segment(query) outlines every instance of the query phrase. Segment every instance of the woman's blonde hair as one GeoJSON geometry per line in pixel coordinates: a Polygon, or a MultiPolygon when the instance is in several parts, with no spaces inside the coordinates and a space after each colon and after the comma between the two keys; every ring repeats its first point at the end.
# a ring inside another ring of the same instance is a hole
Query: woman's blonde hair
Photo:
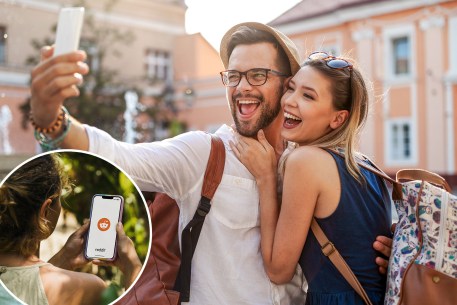
{"type": "Polygon", "coordinates": [[[345,163],[351,175],[361,183],[365,181],[355,160],[355,147],[358,136],[366,121],[368,113],[368,93],[366,85],[362,75],[359,70],[352,66],[340,69],[336,69],[328,66],[325,59],[307,60],[301,66],[309,66],[318,71],[325,77],[330,80],[330,90],[333,98],[332,103],[336,110],[348,110],[349,114],[345,122],[338,128],[333,130],[324,136],[310,144],[322,148],[339,149],[343,149],[345,153],[345,163]]]}
{"type": "Polygon", "coordinates": [[[70,186],[59,157],[56,153],[40,156],[24,164],[12,173],[4,182],[0,187],[0,252],[5,253],[15,253],[25,257],[35,254],[39,247],[40,241],[48,237],[52,230],[45,219],[40,216],[40,210],[43,204],[47,199],[51,199],[54,203],[59,200],[63,189],[68,189],[70,186]]]}

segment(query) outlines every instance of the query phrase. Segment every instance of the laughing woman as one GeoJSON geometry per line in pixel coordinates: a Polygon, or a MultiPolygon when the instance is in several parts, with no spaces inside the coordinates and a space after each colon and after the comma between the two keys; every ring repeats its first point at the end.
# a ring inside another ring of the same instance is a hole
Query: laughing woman
{"type": "Polygon", "coordinates": [[[271,280],[276,283],[285,283],[291,279],[297,263],[301,266],[309,285],[306,304],[319,305],[365,304],[363,300],[353,289],[324,254],[310,227],[314,218],[357,277],[373,304],[383,304],[386,279],[378,270],[375,259],[379,254],[371,246],[377,235],[390,236],[391,212],[389,195],[384,182],[372,173],[357,165],[355,146],[358,134],[367,118],[368,106],[368,96],[366,87],[360,72],[347,60],[330,56],[322,52],[314,52],[290,81],[281,101],[285,118],[281,134],[286,140],[294,142],[299,146],[290,153],[283,167],[283,192],[281,208],[278,203],[276,174],[277,166],[274,150],[265,139],[263,132],[259,131],[258,140],[239,136],[236,144],[231,144],[233,151],[254,176],[260,191],[261,249],[266,271],[271,280]]]}

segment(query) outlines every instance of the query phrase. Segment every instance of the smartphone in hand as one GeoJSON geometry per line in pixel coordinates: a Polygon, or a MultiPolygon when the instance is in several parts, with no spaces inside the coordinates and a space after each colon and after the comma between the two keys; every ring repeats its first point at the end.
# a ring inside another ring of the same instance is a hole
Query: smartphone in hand
{"type": "Polygon", "coordinates": [[[86,239],[85,257],[90,260],[94,259],[107,260],[114,260],[116,256],[117,235],[116,230],[116,224],[122,220],[123,205],[124,201],[122,196],[118,195],[107,195],[97,194],[93,196],[91,208],[90,224],[86,239]]]}
{"type": "Polygon", "coordinates": [[[54,55],[55,56],[75,51],[78,49],[81,31],[84,19],[84,7],[69,7],[67,8],[63,8],[60,10],[57,28],[54,55]]]}

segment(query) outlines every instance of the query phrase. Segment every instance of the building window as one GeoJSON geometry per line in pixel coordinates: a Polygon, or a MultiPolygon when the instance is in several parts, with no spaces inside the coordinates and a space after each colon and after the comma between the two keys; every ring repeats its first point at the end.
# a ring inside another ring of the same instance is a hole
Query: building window
{"type": "Polygon", "coordinates": [[[390,156],[392,161],[399,161],[410,160],[412,156],[411,155],[411,124],[408,122],[392,122],[390,125],[390,156]]]}
{"type": "Polygon", "coordinates": [[[6,61],[6,41],[8,36],[7,34],[6,27],[2,26],[0,26],[0,63],[5,63],[6,61]]]}
{"type": "Polygon", "coordinates": [[[393,70],[395,75],[406,75],[410,73],[410,62],[411,54],[410,43],[409,39],[406,35],[405,37],[400,37],[392,39],[393,57],[393,70]]]}
{"type": "Polygon", "coordinates": [[[384,57],[385,81],[394,85],[410,83],[414,81],[414,77],[417,73],[415,68],[416,56],[415,52],[416,48],[415,27],[411,23],[406,25],[398,25],[393,27],[389,27],[383,30],[383,50],[384,54],[379,54],[384,57]]]}
{"type": "Polygon", "coordinates": [[[149,80],[153,80],[157,79],[162,80],[167,80],[171,79],[171,66],[170,53],[166,51],[150,49],[146,51],[146,76],[149,80]]]}

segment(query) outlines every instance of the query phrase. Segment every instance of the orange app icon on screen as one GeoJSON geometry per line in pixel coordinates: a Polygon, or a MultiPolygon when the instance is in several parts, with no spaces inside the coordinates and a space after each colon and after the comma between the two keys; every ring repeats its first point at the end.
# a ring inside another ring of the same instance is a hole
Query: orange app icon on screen
{"type": "Polygon", "coordinates": [[[110,227],[110,223],[109,219],[105,218],[101,218],[98,222],[98,226],[97,224],[99,230],[101,231],[105,231],[109,229],[110,227]]]}

